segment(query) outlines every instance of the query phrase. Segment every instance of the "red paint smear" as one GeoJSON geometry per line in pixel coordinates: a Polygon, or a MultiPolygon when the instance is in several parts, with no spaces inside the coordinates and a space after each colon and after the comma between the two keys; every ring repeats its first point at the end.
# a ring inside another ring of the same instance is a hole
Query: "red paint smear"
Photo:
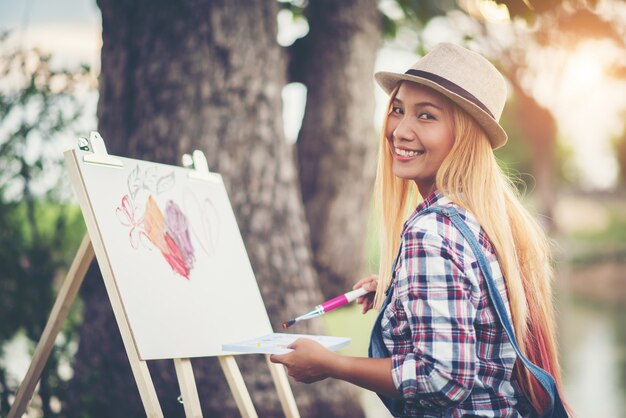
{"type": "Polygon", "coordinates": [[[189,280],[190,267],[186,263],[181,251],[174,240],[167,231],[164,217],[151,195],[147,200],[144,218],[144,228],[150,240],[161,252],[165,259],[175,272],[189,280]]]}
{"type": "Polygon", "coordinates": [[[181,252],[176,243],[169,233],[166,233],[164,239],[166,244],[169,251],[167,252],[162,252],[165,258],[173,269],[179,274],[189,280],[190,267],[186,263],[181,252]]]}

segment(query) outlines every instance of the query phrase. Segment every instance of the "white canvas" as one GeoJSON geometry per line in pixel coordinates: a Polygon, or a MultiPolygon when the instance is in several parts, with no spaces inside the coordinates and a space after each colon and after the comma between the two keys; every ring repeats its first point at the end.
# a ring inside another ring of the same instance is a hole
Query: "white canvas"
{"type": "Polygon", "coordinates": [[[141,359],[183,358],[222,355],[222,343],[248,339],[271,333],[272,329],[221,176],[213,174],[210,181],[189,178],[189,169],[117,157],[124,164],[123,168],[88,164],[83,161],[84,152],[76,150],[66,153],[66,158],[72,159],[75,152],[82,184],[74,184],[85,216],[92,210],[97,226],[88,231],[92,240],[101,237],[107,260],[98,259],[100,266],[108,261],[141,359]]]}

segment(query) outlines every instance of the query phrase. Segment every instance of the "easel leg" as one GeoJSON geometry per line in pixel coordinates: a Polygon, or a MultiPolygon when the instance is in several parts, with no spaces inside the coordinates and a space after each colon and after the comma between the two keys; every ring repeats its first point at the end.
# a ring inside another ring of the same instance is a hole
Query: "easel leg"
{"type": "Polygon", "coordinates": [[[180,388],[186,417],[201,418],[202,414],[201,407],[197,390],[193,373],[192,365],[190,359],[178,359],[174,359],[175,368],[180,388]]]}
{"type": "Polygon", "coordinates": [[[257,414],[249,394],[246,387],[240,371],[233,356],[218,356],[219,361],[237,405],[242,417],[247,418],[256,418],[257,414]]]}
{"type": "Polygon", "coordinates": [[[300,418],[300,417],[296,402],[290,387],[288,379],[284,366],[279,364],[275,364],[270,361],[270,356],[266,355],[266,360],[278,394],[281,405],[286,418],[300,418]]]}
{"type": "MultiPolygon", "coordinates": [[[[124,343],[131,367],[140,395],[141,400],[147,415],[150,418],[163,418],[163,414],[160,406],[154,385],[151,379],[150,373],[146,362],[140,359],[132,341],[128,345],[125,337],[123,337],[124,343]]],[[[123,332],[120,324],[120,330],[123,332]]]]}
{"type": "MultiPolygon", "coordinates": [[[[27,406],[30,401],[58,334],[68,314],[89,267],[94,257],[94,248],[88,235],[85,235],[60,290],[41,338],[37,346],[32,360],[26,375],[17,393],[7,418],[22,418],[27,406]]],[[[133,374],[137,383],[141,398],[148,417],[153,418],[159,418],[163,416],[149,372],[146,362],[139,359],[127,322],[118,320],[118,325],[120,329],[133,374]]],[[[108,292],[117,318],[122,308],[117,292],[108,292]]]]}
{"type": "Polygon", "coordinates": [[[94,257],[94,250],[88,235],[85,235],[59,292],[45,328],[38,344],[26,375],[16,394],[16,398],[8,414],[8,418],[21,418],[32,396],[56,339],[64,322],[68,315],[72,304],[76,296],[91,262],[94,257]]]}

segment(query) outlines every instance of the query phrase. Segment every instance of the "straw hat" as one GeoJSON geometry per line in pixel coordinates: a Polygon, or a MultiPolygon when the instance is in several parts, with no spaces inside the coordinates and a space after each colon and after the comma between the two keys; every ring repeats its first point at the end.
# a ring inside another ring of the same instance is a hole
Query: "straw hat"
{"type": "Polygon", "coordinates": [[[427,86],[446,96],[472,116],[483,129],[489,138],[493,149],[501,147],[507,140],[507,134],[499,124],[499,120],[502,113],[507,96],[506,83],[503,77],[499,72],[487,59],[476,53],[451,43],[441,43],[404,73],[376,72],[375,78],[379,85],[389,94],[400,81],[410,81],[427,86]]]}

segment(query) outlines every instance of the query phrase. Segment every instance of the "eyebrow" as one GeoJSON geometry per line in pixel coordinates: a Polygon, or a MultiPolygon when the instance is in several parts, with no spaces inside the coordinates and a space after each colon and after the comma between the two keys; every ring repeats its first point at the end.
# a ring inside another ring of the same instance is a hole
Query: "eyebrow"
{"type": "MultiPolygon", "coordinates": [[[[421,102],[416,103],[412,106],[415,108],[420,107],[426,107],[428,106],[433,107],[439,110],[443,111],[443,107],[432,102],[427,101],[423,101],[421,102]]],[[[404,104],[404,102],[400,99],[396,97],[393,101],[396,102],[396,101],[402,104],[404,104]]]]}

